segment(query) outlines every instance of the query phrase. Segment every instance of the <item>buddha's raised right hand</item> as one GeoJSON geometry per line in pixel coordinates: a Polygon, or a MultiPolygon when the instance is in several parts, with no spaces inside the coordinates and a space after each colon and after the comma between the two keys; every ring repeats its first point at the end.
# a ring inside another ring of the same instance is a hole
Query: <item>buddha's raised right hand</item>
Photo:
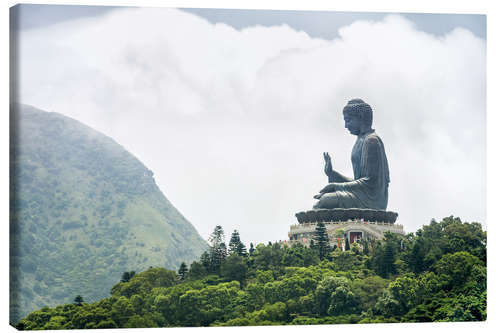
{"type": "Polygon", "coordinates": [[[332,176],[333,172],[332,164],[330,156],[328,152],[324,152],[323,154],[325,162],[325,164],[324,171],[327,176],[330,177],[332,176]]]}

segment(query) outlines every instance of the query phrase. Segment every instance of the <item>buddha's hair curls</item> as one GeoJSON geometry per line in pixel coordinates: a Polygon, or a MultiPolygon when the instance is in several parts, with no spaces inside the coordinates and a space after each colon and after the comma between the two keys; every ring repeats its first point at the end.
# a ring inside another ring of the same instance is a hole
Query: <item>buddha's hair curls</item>
{"type": "Polygon", "coordinates": [[[349,101],[343,110],[343,115],[347,114],[353,116],[359,117],[364,122],[371,127],[373,119],[373,113],[372,109],[369,104],[365,103],[362,99],[356,98],[358,99],[353,99],[349,101]]]}

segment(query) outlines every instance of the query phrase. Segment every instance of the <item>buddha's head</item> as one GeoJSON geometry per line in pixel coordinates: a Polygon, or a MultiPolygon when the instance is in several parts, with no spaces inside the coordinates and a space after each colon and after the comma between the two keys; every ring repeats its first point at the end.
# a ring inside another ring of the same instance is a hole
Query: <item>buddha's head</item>
{"type": "Polygon", "coordinates": [[[373,113],[370,105],[366,103],[360,99],[353,99],[348,102],[348,104],[344,107],[343,111],[345,126],[349,131],[352,135],[358,135],[363,134],[370,130],[372,125],[373,113]]]}

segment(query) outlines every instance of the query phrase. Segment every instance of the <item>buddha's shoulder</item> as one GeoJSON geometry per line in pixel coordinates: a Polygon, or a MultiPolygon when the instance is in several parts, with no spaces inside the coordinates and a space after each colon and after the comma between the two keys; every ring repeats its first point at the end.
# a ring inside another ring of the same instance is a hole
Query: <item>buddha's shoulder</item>
{"type": "Polygon", "coordinates": [[[380,144],[382,141],[380,137],[379,137],[375,131],[372,132],[366,135],[365,140],[364,140],[366,144],[380,144]]]}

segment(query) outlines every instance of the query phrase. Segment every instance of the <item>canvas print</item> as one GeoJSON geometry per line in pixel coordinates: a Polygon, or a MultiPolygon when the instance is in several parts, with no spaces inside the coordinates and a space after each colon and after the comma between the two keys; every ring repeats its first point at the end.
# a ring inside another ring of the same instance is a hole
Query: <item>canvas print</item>
{"type": "Polygon", "coordinates": [[[19,4],[10,9],[10,324],[20,330],[289,325],[486,321],[486,15],[474,14],[440,14],[221,9],[120,7],[19,4]]]}

